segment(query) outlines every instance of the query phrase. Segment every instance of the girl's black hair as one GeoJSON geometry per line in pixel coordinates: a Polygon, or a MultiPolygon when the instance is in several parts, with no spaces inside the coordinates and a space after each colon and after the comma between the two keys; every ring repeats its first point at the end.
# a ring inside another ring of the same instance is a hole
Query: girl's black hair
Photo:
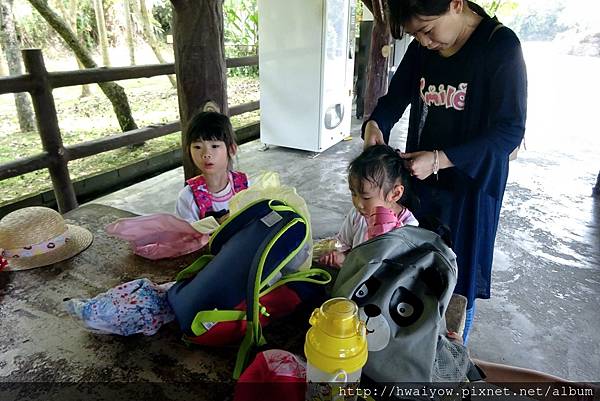
{"type": "Polygon", "coordinates": [[[390,24],[391,33],[394,38],[401,39],[405,33],[404,26],[413,18],[417,16],[440,16],[446,13],[449,9],[451,0],[387,0],[387,8],[390,24]]]}
{"type": "Polygon", "coordinates": [[[358,190],[363,191],[363,180],[367,180],[377,187],[382,189],[385,194],[389,193],[398,182],[405,187],[402,197],[398,202],[412,211],[418,209],[420,203],[418,198],[413,192],[411,186],[411,179],[408,171],[404,166],[404,161],[395,150],[387,145],[375,145],[367,148],[356,158],[350,164],[348,170],[349,176],[349,180],[355,180],[359,186],[358,190]]]}
{"type": "Polygon", "coordinates": [[[195,115],[188,124],[186,149],[189,151],[192,143],[199,141],[224,141],[229,155],[230,150],[236,143],[233,128],[228,117],[221,113],[209,111],[211,112],[201,112],[195,115]]]}

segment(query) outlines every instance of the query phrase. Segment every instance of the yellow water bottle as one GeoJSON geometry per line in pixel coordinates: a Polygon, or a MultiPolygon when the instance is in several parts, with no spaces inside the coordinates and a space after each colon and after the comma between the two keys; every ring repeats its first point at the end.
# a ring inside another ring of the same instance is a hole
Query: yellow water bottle
{"type": "Polygon", "coordinates": [[[362,368],[367,361],[368,351],[365,326],[358,316],[358,306],[352,301],[342,297],[329,299],[321,307],[314,310],[309,320],[312,327],[307,331],[304,349],[307,360],[307,387],[306,400],[315,401],[327,401],[356,399],[356,390],[359,384],[362,368]]]}

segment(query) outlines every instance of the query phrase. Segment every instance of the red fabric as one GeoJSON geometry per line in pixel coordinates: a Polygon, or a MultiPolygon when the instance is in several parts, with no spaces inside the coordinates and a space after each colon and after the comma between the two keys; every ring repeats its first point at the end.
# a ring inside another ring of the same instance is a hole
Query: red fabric
{"type": "MultiPolygon", "coordinates": [[[[199,218],[201,219],[205,217],[207,212],[211,210],[212,206],[212,196],[207,188],[205,178],[201,175],[188,179],[186,182],[190,187],[194,196],[195,201],[199,209],[199,218]]],[[[248,182],[246,174],[239,172],[230,172],[229,177],[230,182],[233,188],[233,192],[237,193],[248,188],[248,182]]]]}
{"type": "Polygon", "coordinates": [[[304,400],[306,389],[306,369],[303,361],[289,352],[281,350],[268,350],[258,354],[254,360],[242,374],[239,379],[235,389],[234,401],[265,401],[273,400],[300,401],[304,400]]]}
{"type": "MultiPolygon", "coordinates": [[[[295,292],[284,285],[263,296],[260,300],[261,305],[265,307],[269,315],[268,317],[260,314],[259,319],[262,326],[268,325],[271,319],[276,319],[291,314],[302,301],[295,292]]],[[[242,341],[245,334],[247,325],[245,320],[237,321],[221,322],[216,324],[203,334],[195,337],[186,337],[187,340],[196,344],[211,346],[223,346],[242,341]]],[[[245,301],[233,308],[236,310],[246,310],[246,303],[245,301]]]]}

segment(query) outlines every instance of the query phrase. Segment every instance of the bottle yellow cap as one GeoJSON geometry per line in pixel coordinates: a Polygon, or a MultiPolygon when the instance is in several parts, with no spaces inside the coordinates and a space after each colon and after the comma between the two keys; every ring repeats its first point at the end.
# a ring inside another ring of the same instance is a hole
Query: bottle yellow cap
{"type": "Polygon", "coordinates": [[[362,368],[366,362],[368,354],[365,325],[358,319],[358,307],[354,302],[345,298],[334,298],[325,302],[321,307],[314,310],[309,320],[312,327],[307,332],[304,349],[308,362],[324,372],[333,373],[343,368],[348,374],[362,368]]]}

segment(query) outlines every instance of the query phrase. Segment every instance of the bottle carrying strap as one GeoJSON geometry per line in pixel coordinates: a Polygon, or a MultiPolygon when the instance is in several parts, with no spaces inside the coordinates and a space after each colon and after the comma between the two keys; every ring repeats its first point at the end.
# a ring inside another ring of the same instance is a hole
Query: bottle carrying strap
{"type": "Polygon", "coordinates": [[[323,269],[317,268],[311,268],[311,269],[300,271],[290,274],[284,276],[272,286],[259,293],[260,298],[277,288],[290,282],[304,282],[317,284],[322,285],[328,284],[332,279],[331,274],[323,269]]]}

